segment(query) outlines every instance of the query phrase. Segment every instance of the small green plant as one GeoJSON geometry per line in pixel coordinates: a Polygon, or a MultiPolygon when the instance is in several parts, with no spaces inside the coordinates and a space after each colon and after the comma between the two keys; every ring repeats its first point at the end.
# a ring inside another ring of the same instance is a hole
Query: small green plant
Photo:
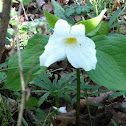
{"type": "Polygon", "coordinates": [[[7,100],[3,99],[1,95],[0,96],[0,117],[2,121],[1,124],[1,126],[6,126],[15,121],[13,119],[12,117],[14,115],[10,112],[9,111],[9,100],[7,100]]]}
{"type": "Polygon", "coordinates": [[[89,81],[85,82],[84,79],[84,78],[82,75],[80,80],[81,82],[81,88],[84,92],[85,93],[81,93],[82,98],[84,95],[85,100],[86,98],[86,103],[88,110],[88,112],[90,120],[91,126],[93,126],[91,118],[90,108],[89,107],[90,105],[99,106],[105,106],[103,104],[95,103],[89,103],[88,101],[88,97],[93,96],[99,95],[99,94],[103,93],[108,92],[108,90],[102,91],[99,90],[100,86],[98,85],[93,86],[95,85],[89,85],[90,80],[89,78],[89,81]],[[87,92],[87,90],[90,90],[90,93],[87,92]]]}
{"type": "Polygon", "coordinates": [[[90,12],[91,8],[90,6],[86,6],[83,2],[79,0],[80,1],[77,1],[75,2],[65,9],[65,15],[69,17],[69,16],[73,16],[74,17],[78,15],[83,16],[90,12]]]}
{"type": "Polygon", "coordinates": [[[111,120],[114,126],[118,126],[116,122],[112,119],[111,120]]]}
{"type": "Polygon", "coordinates": [[[75,73],[76,72],[71,72],[73,73],[68,74],[63,78],[61,77],[58,81],[58,77],[59,76],[55,75],[55,80],[54,78],[53,82],[51,82],[47,75],[41,74],[34,78],[32,82],[32,84],[33,84],[41,88],[41,90],[36,90],[32,92],[40,92],[45,94],[41,97],[40,98],[38,102],[39,106],[44,102],[49,95],[54,97],[57,109],[58,107],[59,109],[59,98],[63,98],[67,100],[71,101],[71,98],[69,94],[67,93],[73,91],[73,88],[71,83],[69,86],[69,82],[70,82],[76,78],[76,76],[72,77],[75,73]]]}

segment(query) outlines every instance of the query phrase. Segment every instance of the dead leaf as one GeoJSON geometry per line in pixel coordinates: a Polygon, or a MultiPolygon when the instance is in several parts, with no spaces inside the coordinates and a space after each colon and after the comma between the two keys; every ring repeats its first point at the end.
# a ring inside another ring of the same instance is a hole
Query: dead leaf
{"type": "MultiPolygon", "coordinates": [[[[118,125],[122,126],[126,126],[126,113],[119,112],[115,114],[114,114],[112,118],[117,124],[118,125]]],[[[114,126],[112,122],[110,122],[108,126],[114,126]]]]}
{"type": "Polygon", "coordinates": [[[38,8],[41,8],[45,3],[45,1],[43,0],[36,0],[36,2],[38,6],[38,8]]]}
{"type": "Polygon", "coordinates": [[[81,16],[77,16],[74,18],[76,22],[80,21],[81,20],[81,16]]]}

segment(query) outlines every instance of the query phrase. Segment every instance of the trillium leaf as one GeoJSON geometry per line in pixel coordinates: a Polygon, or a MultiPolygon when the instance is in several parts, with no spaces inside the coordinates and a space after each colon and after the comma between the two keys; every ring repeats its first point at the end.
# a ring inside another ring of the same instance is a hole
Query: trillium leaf
{"type": "MultiPolygon", "coordinates": [[[[39,57],[42,53],[44,50],[44,46],[47,44],[48,40],[49,37],[45,35],[42,36],[42,40],[41,38],[41,34],[37,34],[35,35],[29,39],[28,44],[25,50],[21,52],[23,67],[23,71],[25,82],[27,81],[29,75],[31,74],[30,79],[29,77],[29,81],[39,73],[38,71],[40,71],[40,68],[42,68],[41,73],[47,68],[44,67],[40,67],[39,61],[39,57]],[[32,68],[32,72],[31,70],[32,68]]],[[[8,66],[9,70],[8,68],[7,80],[4,86],[3,85],[3,89],[7,89],[15,91],[17,91],[21,90],[20,76],[19,73],[18,58],[16,53],[13,58],[10,59],[8,63],[8,66]]]]}
{"type": "Polygon", "coordinates": [[[59,18],[51,14],[44,9],[44,14],[46,18],[47,21],[52,28],[54,28],[55,24],[57,21],[58,19],[59,21],[59,18]]]}
{"type": "Polygon", "coordinates": [[[77,24],[84,24],[85,26],[86,32],[90,32],[94,30],[98,25],[101,21],[106,11],[106,9],[104,9],[98,16],[91,19],[78,22],[77,24]]]}
{"type": "Polygon", "coordinates": [[[96,69],[88,72],[87,73],[92,80],[96,83],[100,85],[102,85],[108,88],[108,89],[115,90],[126,90],[126,38],[122,37],[102,36],[100,35],[93,38],[92,38],[96,45],[97,55],[98,62],[96,66],[96,69]]]}
{"type": "Polygon", "coordinates": [[[98,35],[106,35],[107,36],[109,32],[108,23],[104,21],[103,21],[95,28],[97,29],[95,29],[91,32],[87,34],[86,35],[86,36],[91,37],[98,35]]]}

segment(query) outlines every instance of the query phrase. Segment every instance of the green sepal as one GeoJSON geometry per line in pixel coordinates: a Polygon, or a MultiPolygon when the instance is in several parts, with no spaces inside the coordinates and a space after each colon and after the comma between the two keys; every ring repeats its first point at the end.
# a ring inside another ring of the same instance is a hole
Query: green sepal
{"type": "Polygon", "coordinates": [[[44,14],[48,23],[50,26],[51,27],[54,29],[55,24],[57,21],[58,19],[59,21],[59,18],[51,14],[44,9],[44,14]]]}
{"type": "Polygon", "coordinates": [[[98,16],[91,19],[78,22],[76,23],[79,24],[84,24],[85,26],[85,28],[86,32],[90,32],[94,30],[98,25],[101,21],[106,11],[106,9],[104,9],[98,16]]]}

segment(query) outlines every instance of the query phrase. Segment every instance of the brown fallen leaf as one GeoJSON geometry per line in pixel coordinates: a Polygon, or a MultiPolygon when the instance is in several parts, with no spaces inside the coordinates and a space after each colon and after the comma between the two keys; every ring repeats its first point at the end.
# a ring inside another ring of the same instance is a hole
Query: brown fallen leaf
{"type": "MultiPolygon", "coordinates": [[[[95,103],[103,103],[115,92],[111,91],[109,92],[108,92],[100,94],[100,96],[94,97],[88,97],[88,102],[95,103]]],[[[80,99],[80,107],[82,108],[86,106],[86,99],[80,99]]]]}
{"type": "MultiPolygon", "coordinates": [[[[122,126],[126,126],[126,113],[119,112],[115,114],[114,114],[112,118],[117,124],[117,125],[122,126]]],[[[108,126],[114,126],[112,122],[110,122],[108,126]]]]}
{"type": "Polygon", "coordinates": [[[38,6],[38,8],[41,8],[45,3],[45,1],[43,0],[36,0],[36,2],[38,6]]]}

